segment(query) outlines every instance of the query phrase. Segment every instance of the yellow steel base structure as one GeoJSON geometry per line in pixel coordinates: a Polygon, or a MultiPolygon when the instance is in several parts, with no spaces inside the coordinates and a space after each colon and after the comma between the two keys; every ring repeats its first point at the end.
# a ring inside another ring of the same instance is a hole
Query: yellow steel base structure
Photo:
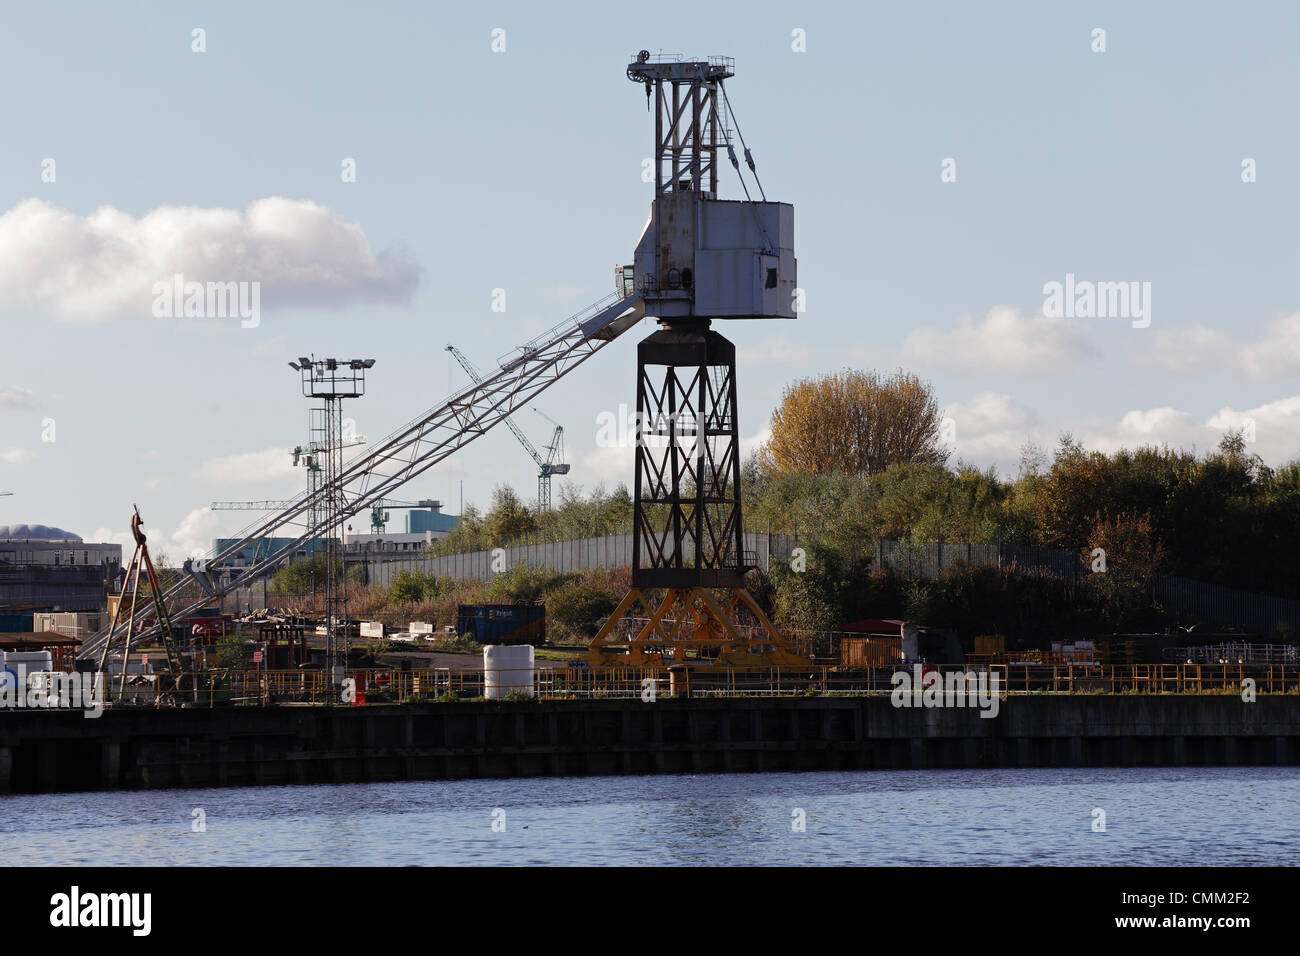
{"type": "Polygon", "coordinates": [[[749,667],[804,666],[810,663],[810,658],[776,629],[745,588],[719,589],[724,596],[720,600],[712,588],[669,588],[656,608],[646,590],[634,587],[625,596],[588,646],[589,666],[667,666],[687,664],[703,667],[745,668],[749,667]],[[738,624],[737,612],[742,606],[757,623],[753,625],[738,624]]]}

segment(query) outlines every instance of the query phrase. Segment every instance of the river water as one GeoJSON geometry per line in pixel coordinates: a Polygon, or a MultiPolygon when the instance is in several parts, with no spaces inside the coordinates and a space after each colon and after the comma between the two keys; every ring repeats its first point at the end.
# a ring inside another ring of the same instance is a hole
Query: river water
{"type": "Polygon", "coordinates": [[[0,823],[7,865],[82,865],[497,865],[524,864],[666,865],[869,864],[914,865],[1203,865],[1300,864],[1300,768],[1091,768],[1083,769],[891,771],[516,779],[12,796],[0,798],[0,823]]]}

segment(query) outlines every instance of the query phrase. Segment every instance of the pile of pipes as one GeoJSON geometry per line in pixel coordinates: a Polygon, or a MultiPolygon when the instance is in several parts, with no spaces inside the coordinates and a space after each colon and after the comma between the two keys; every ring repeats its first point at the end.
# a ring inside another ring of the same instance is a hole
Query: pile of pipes
{"type": "Polygon", "coordinates": [[[316,619],[308,617],[304,612],[297,609],[289,608],[278,608],[274,609],[261,609],[255,610],[237,620],[241,625],[262,626],[281,624],[309,626],[317,623],[316,619]]]}

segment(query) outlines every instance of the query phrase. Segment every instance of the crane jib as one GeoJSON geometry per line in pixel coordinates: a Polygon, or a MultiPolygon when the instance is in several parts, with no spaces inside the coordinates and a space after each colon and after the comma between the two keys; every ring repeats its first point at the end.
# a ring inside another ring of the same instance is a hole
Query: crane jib
{"type": "MultiPolygon", "coordinates": [[[[170,612],[173,619],[182,619],[214,600],[267,574],[329,529],[335,519],[332,515],[311,525],[309,517],[320,502],[340,494],[347,502],[343,516],[353,515],[394,492],[500,422],[638,322],[644,314],[643,296],[636,294],[610,302],[608,297],[525,345],[481,381],[457,393],[347,463],[337,481],[300,496],[276,514],[256,521],[209,559],[185,562],[186,575],[167,589],[162,598],[170,603],[187,600],[181,610],[170,612]],[[295,526],[291,542],[241,568],[223,564],[288,525],[295,526]],[[191,600],[181,596],[195,583],[204,594],[191,600]]],[[[95,658],[110,635],[105,630],[85,642],[78,656],[83,659],[95,658]]],[[[136,640],[148,639],[159,631],[155,628],[137,635],[136,640]]]]}

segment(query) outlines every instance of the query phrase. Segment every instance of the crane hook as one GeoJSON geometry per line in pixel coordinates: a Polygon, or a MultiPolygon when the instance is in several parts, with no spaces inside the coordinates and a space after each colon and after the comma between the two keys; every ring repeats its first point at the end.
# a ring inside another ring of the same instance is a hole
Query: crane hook
{"type": "Polygon", "coordinates": [[[137,545],[143,545],[146,540],[146,536],[141,528],[141,518],[137,505],[134,514],[132,517],[130,523],[132,534],[137,545]]]}

